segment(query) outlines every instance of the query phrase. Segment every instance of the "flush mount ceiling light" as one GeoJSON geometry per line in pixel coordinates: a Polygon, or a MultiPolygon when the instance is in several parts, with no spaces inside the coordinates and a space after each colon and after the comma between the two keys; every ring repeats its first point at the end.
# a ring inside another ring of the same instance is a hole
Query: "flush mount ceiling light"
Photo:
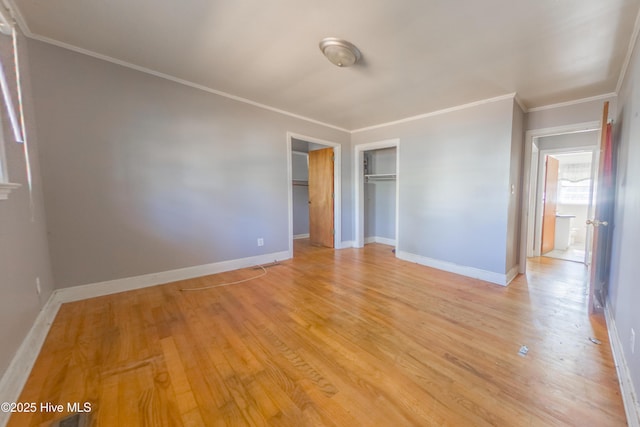
{"type": "Polygon", "coordinates": [[[334,64],[340,67],[348,67],[356,63],[361,58],[361,54],[357,47],[351,43],[347,41],[332,37],[321,39],[319,46],[324,55],[334,64]]]}

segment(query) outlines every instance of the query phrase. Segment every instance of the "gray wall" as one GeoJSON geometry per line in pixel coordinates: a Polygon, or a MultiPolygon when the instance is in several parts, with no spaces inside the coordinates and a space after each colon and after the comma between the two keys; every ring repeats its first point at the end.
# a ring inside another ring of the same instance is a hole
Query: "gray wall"
{"type": "Polygon", "coordinates": [[[513,99],[506,99],[461,110],[385,127],[354,133],[352,137],[352,144],[373,142],[393,138],[400,138],[399,181],[399,250],[417,255],[501,274],[506,272],[507,225],[510,196],[510,175],[513,109],[513,99]]]}
{"type": "Polygon", "coordinates": [[[604,98],[555,108],[550,108],[537,111],[531,111],[526,114],[525,126],[527,130],[552,128],[560,126],[572,125],[594,121],[600,121],[602,116],[602,108],[605,101],[610,101],[609,112],[609,118],[615,118],[615,113],[618,99],[614,96],[604,98]]]}
{"type": "Polygon", "coordinates": [[[617,160],[618,169],[616,202],[613,229],[612,261],[609,290],[609,302],[636,392],[640,392],[640,311],[638,307],[640,300],[640,265],[638,259],[640,252],[640,108],[640,43],[636,43],[634,53],[618,100],[619,110],[614,129],[614,139],[619,146],[617,160]],[[630,333],[632,327],[636,334],[635,354],[631,354],[630,341],[630,333]]]}
{"type": "MultiPolygon", "coordinates": [[[[373,181],[364,184],[365,209],[364,216],[364,237],[380,237],[395,240],[396,194],[396,180],[380,180],[378,181],[373,181]]],[[[395,147],[382,149],[368,151],[364,153],[368,160],[370,174],[379,174],[396,173],[396,165],[397,151],[395,147]]]]}
{"type": "MultiPolygon", "coordinates": [[[[0,377],[2,376],[31,327],[41,307],[51,294],[53,287],[46,234],[42,194],[42,182],[39,172],[37,149],[37,136],[35,128],[28,66],[25,40],[20,36],[19,45],[22,60],[21,65],[29,151],[33,173],[33,191],[30,199],[26,168],[24,146],[16,143],[7,118],[5,109],[2,103],[2,122],[10,181],[23,185],[18,189],[13,191],[7,200],[0,200],[0,291],[2,295],[0,300],[0,377]],[[36,280],[39,276],[42,292],[39,298],[36,292],[36,280]]],[[[16,80],[12,69],[11,38],[0,35],[0,53],[9,82],[16,80]]],[[[17,100],[15,90],[12,97],[17,100]]]]}
{"type": "Polygon", "coordinates": [[[352,240],[352,200],[351,196],[349,134],[259,108],[36,41],[29,41],[38,131],[42,135],[41,154],[54,278],[58,287],[67,287],[288,250],[288,191],[286,131],[346,144],[343,153],[343,240],[352,240]],[[257,237],[264,238],[264,247],[257,247],[257,237]]]}

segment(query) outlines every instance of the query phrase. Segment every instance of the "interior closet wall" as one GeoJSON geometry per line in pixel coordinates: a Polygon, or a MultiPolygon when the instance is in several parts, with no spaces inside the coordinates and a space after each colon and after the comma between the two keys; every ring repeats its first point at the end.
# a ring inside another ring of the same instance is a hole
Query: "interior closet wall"
{"type": "Polygon", "coordinates": [[[396,182],[395,178],[397,153],[396,147],[365,151],[364,156],[366,164],[365,172],[364,195],[365,200],[364,209],[364,231],[365,243],[379,242],[395,245],[396,233],[395,227],[396,221],[396,182]]]}
{"type": "Polygon", "coordinates": [[[309,236],[309,207],[308,203],[309,199],[308,184],[308,153],[301,151],[292,151],[292,180],[293,190],[292,194],[293,202],[293,232],[294,238],[301,238],[309,236]]]}

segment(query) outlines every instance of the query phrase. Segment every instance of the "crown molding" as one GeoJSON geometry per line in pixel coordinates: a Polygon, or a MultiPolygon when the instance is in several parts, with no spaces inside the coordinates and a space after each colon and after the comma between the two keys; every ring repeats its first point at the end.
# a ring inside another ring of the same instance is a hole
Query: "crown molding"
{"type": "Polygon", "coordinates": [[[9,10],[19,28],[26,37],[109,62],[187,86],[270,111],[351,134],[408,122],[465,109],[506,99],[513,98],[523,111],[525,113],[540,111],[569,106],[612,97],[617,97],[622,87],[640,32],[640,9],[636,17],[634,27],[625,58],[614,92],[594,96],[570,101],[528,108],[515,92],[508,94],[456,106],[371,126],[351,130],[307,117],[231,94],[170,75],[124,61],[86,49],[33,33],[28,25],[21,12],[13,0],[0,0],[9,10]]]}
{"type": "Polygon", "coordinates": [[[637,14],[632,35],[629,44],[625,58],[618,80],[615,91],[617,95],[620,93],[624,79],[632,57],[635,46],[637,43],[638,36],[640,32],[640,8],[637,14]]]}
{"type": "Polygon", "coordinates": [[[514,99],[516,95],[516,92],[499,96],[485,99],[444,109],[434,111],[393,121],[367,127],[356,129],[351,131],[352,134],[376,129],[409,122],[448,113],[466,109],[481,105],[509,99],[514,99]]]}
{"type": "Polygon", "coordinates": [[[530,108],[529,107],[528,112],[532,112],[548,110],[563,107],[581,104],[584,103],[608,98],[617,97],[617,92],[612,92],[590,97],[583,98],[575,100],[553,104],[530,108]]]}
{"type": "Polygon", "coordinates": [[[17,24],[26,37],[72,51],[119,65],[128,68],[174,82],[183,85],[210,93],[270,111],[344,132],[350,133],[350,130],[274,107],[221,91],[164,73],[121,60],[86,49],[33,33],[29,28],[17,7],[13,4],[12,0],[4,0],[9,3],[17,24]]]}
{"type": "Polygon", "coordinates": [[[83,54],[128,68],[174,82],[183,85],[227,98],[243,103],[305,121],[348,133],[350,132],[348,129],[330,124],[274,107],[221,91],[180,78],[144,67],[140,66],[89,50],[72,45],[53,39],[33,34],[31,38],[45,43],[53,45],[72,51],[83,54]]]}

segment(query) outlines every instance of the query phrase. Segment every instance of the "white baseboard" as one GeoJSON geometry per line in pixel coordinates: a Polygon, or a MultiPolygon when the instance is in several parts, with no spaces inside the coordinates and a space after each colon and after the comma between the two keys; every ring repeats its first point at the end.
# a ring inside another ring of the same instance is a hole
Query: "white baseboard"
{"type": "MultiPolygon", "coordinates": [[[[31,329],[23,341],[0,381],[0,402],[17,402],[57,313],[63,303],[70,302],[137,289],[198,277],[269,263],[290,258],[288,251],[274,253],[227,261],[126,278],[59,289],[54,291],[38,315],[31,329]]],[[[0,411],[0,426],[5,426],[11,414],[0,411]]]]}
{"type": "MultiPolygon", "coordinates": [[[[4,374],[0,380],[0,402],[18,402],[19,397],[38,356],[51,326],[61,305],[61,301],[57,299],[55,291],[45,304],[38,315],[32,327],[26,336],[4,374]]],[[[8,423],[11,413],[0,411],[0,426],[4,426],[8,423]]]]}
{"type": "Polygon", "coordinates": [[[506,275],[506,281],[505,285],[508,285],[518,276],[520,268],[519,265],[515,265],[506,275]]]}
{"type": "Polygon", "coordinates": [[[270,263],[276,260],[284,260],[290,258],[288,250],[280,252],[208,264],[137,276],[84,285],[63,288],[55,291],[63,302],[70,302],[137,289],[183,280],[249,267],[257,265],[270,263]]]}
{"type": "Polygon", "coordinates": [[[605,306],[605,314],[610,343],[618,377],[627,419],[628,427],[640,427],[640,406],[637,397],[638,396],[634,387],[624,353],[622,344],[619,337],[613,315],[610,310],[610,303],[607,299],[605,306]]]}
{"type": "Polygon", "coordinates": [[[486,281],[502,286],[506,286],[509,282],[507,279],[507,274],[502,274],[476,268],[472,267],[464,266],[444,261],[434,259],[402,251],[396,251],[396,256],[401,259],[441,270],[461,275],[486,281]]]}
{"type": "Polygon", "coordinates": [[[337,249],[344,249],[351,248],[355,247],[355,241],[342,241],[340,247],[337,249]]]}
{"type": "Polygon", "coordinates": [[[309,238],[310,236],[307,232],[306,234],[302,234],[294,235],[293,237],[294,241],[296,239],[300,239],[309,238]]]}
{"type": "Polygon", "coordinates": [[[372,237],[367,237],[364,239],[364,243],[367,244],[374,243],[378,243],[393,246],[397,245],[396,244],[396,240],[394,239],[387,238],[376,236],[370,236],[372,237]]]}

